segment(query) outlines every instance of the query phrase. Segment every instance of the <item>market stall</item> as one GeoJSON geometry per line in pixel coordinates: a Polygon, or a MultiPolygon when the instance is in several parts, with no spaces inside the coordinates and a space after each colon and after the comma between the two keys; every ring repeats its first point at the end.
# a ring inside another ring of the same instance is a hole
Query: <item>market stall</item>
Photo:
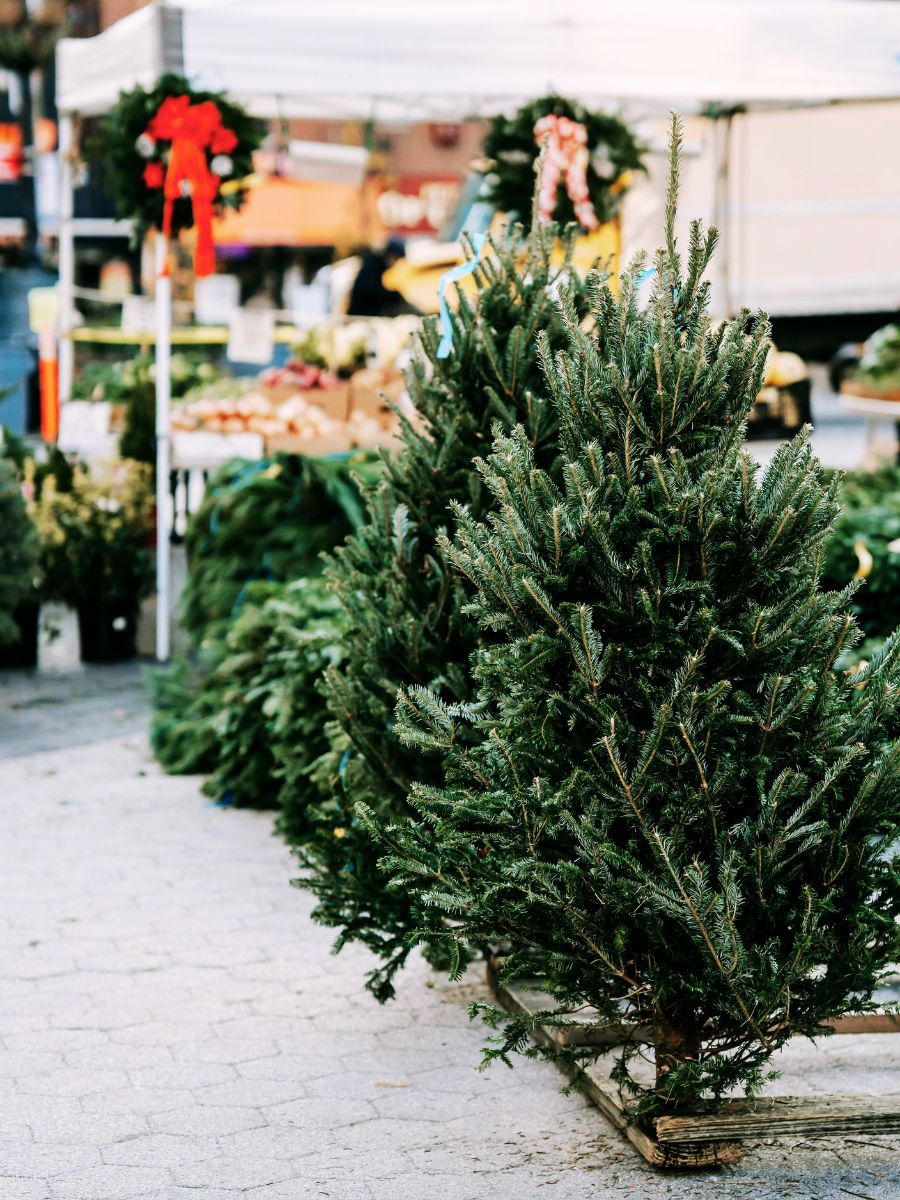
{"type": "MultiPolygon", "coordinates": [[[[646,0],[625,7],[568,0],[551,9],[536,0],[487,4],[464,0],[447,10],[396,0],[374,7],[359,0],[340,0],[317,12],[301,11],[292,0],[265,0],[248,7],[207,0],[156,0],[95,38],[61,42],[58,63],[62,192],[60,209],[61,391],[67,396],[73,374],[69,335],[74,322],[73,165],[73,128],[77,116],[107,112],[123,88],[152,83],[164,70],[185,74],[196,85],[224,90],[258,116],[331,115],[393,120],[449,118],[508,109],[553,87],[586,103],[628,103],[637,113],[656,114],[673,107],[715,119],[715,216],[723,237],[722,270],[727,271],[729,243],[729,124],[734,113],[749,109],[900,97],[900,10],[869,0],[804,0],[789,6],[770,2],[725,5],[695,0],[677,6],[646,0]]],[[[167,360],[172,320],[166,283],[157,290],[158,481],[161,511],[165,511],[169,463],[167,360]]],[[[166,529],[160,521],[157,656],[168,656],[169,625],[166,529]]]]}

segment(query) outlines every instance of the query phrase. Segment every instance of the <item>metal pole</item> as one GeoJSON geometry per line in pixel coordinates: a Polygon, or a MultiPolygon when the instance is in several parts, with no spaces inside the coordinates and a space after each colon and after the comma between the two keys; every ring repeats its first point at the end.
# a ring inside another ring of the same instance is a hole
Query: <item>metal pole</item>
{"type": "Polygon", "coordinates": [[[74,136],[74,120],[71,114],[60,114],[59,127],[59,148],[60,182],[58,244],[59,304],[59,344],[58,355],[60,403],[65,403],[71,398],[74,370],[75,345],[70,335],[74,325],[75,249],[74,226],[74,173],[72,159],[74,136]]]}
{"type": "Polygon", "coordinates": [[[734,112],[730,110],[713,114],[714,195],[713,223],[719,231],[719,241],[717,253],[718,269],[715,275],[711,301],[712,315],[718,318],[727,318],[733,315],[731,288],[731,272],[732,224],[730,174],[731,136],[734,112]]]}
{"type": "Polygon", "coordinates": [[[158,662],[166,662],[170,655],[170,533],[171,505],[169,492],[170,454],[169,414],[171,389],[171,280],[166,270],[168,244],[161,232],[157,232],[155,240],[156,292],[155,300],[156,332],[155,364],[156,368],[155,394],[156,402],[156,500],[157,514],[156,571],[157,575],[156,655],[158,662]]]}

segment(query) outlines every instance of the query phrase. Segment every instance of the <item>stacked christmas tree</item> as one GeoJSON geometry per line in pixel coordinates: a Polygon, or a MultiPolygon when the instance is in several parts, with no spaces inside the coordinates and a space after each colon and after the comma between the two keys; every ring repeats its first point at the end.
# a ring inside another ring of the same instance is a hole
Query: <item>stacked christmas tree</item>
{"type": "Polygon", "coordinates": [[[377,865],[381,848],[355,814],[359,802],[386,820],[409,815],[407,796],[415,779],[442,780],[442,763],[401,746],[392,727],[397,689],[411,683],[429,687],[452,703],[470,699],[469,657],[482,635],[462,609],[468,595],[464,580],[450,570],[439,537],[450,524],[449,503],[457,500],[479,515],[491,497],[473,467],[474,457],[490,448],[492,426],[519,426],[537,461],[551,472],[558,454],[555,421],[545,400],[537,353],[539,333],[550,347],[561,343],[564,327],[553,293],[568,270],[568,243],[560,252],[556,229],[537,226],[525,244],[514,228],[502,243],[488,246],[474,274],[474,296],[460,291],[451,354],[443,355],[436,323],[424,322],[419,356],[408,376],[408,387],[423,425],[404,424],[404,453],[387,462],[383,479],[367,493],[368,518],[335,554],[326,576],[340,598],[347,627],[343,663],[326,671],[325,688],[332,719],[331,750],[318,765],[317,778],[326,794],[296,850],[307,871],[299,882],[318,896],[317,918],[341,930],[339,941],[360,940],[382,957],[385,965],[371,975],[369,985],[381,1000],[392,994],[392,976],[407,956],[417,931],[440,922],[440,914],[418,895],[387,888],[377,865]]]}
{"type": "MultiPolygon", "coordinates": [[[[649,299],[639,301],[642,258],[623,276],[618,297],[603,278],[594,279],[589,321],[564,300],[565,342],[538,335],[563,466],[555,475],[524,425],[498,436],[466,503],[456,504],[457,533],[424,547],[443,594],[474,597],[454,623],[458,640],[428,660],[438,685],[405,687],[398,710],[405,745],[428,756],[387,771],[399,796],[417,773],[409,819],[372,804],[364,819],[385,847],[391,888],[416,914],[443,911],[451,921],[424,923],[432,942],[505,945],[508,975],[542,973],[552,1015],[513,1021],[490,1055],[525,1046],[529,1027],[590,1004],[601,1022],[649,1028],[652,1050],[636,1042],[623,1050],[619,1077],[637,1088],[632,1056],[647,1051],[655,1060],[655,1086],[641,1091],[644,1110],[666,1110],[734,1088],[756,1091],[773,1052],[794,1034],[814,1035],[835,1015],[868,1007],[884,964],[897,952],[900,741],[895,741],[900,649],[896,638],[855,678],[836,670],[837,657],[858,637],[846,592],[828,593],[818,586],[823,544],[837,512],[836,481],[825,482],[804,432],[761,472],[743,449],[744,422],[762,382],[769,333],[765,319],[744,313],[717,328],[709,320],[704,275],[716,238],[694,224],[683,263],[674,236],[680,134],[674,126],[665,247],[655,256],[649,299]],[[470,694],[461,650],[477,642],[471,663],[478,686],[470,694]]],[[[394,538],[393,581],[405,579],[412,516],[385,507],[382,536],[394,538]]],[[[422,685],[411,628],[390,673],[381,671],[384,698],[398,676],[422,685]]],[[[352,739],[357,702],[347,686],[347,733],[352,739]]],[[[372,746],[383,752],[390,735],[371,727],[372,746]]],[[[390,610],[377,603],[370,621],[391,623],[390,610]]],[[[466,391],[456,401],[480,409],[466,391]]],[[[421,505],[408,493],[410,515],[421,505]]]]}

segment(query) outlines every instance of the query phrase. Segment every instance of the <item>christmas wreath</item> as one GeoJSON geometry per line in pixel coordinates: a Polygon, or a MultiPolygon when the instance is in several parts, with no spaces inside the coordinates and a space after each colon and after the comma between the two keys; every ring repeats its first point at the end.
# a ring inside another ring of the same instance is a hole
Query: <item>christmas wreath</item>
{"type": "Polygon", "coordinates": [[[196,274],[207,274],[212,268],[211,216],[225,208],[239,209],[246,195],[245,178],[253,171],[252,156],[263,136],[263,126],[240,107],[220,94],[192,89],[185,78],[167,73],[150,90],[138,87],[121,94],[117,103],[104,120],[92,150],[99,162],[119,216],[132,220],[139,236],[153,227],[173,236],[196,224],[198,231],[196,274]]]}
{"type": "Polygon", "coordinates": [[[526,104],[510,117],[499,115],[492,120],[484,145],[487,164],[487,199],[499,211],[516,214],[526,225],[530,223],[535,182],[534,164],[543,144],[547,147],[539,193],[539,215],[546,220],[552,217],[561,223],[576,221],[588,231],[615,217],[627,186],[627,172],[644,169],[642,147],[626,124],[616,116],[588,111],[578,103],[554,95],[526,104]]]}

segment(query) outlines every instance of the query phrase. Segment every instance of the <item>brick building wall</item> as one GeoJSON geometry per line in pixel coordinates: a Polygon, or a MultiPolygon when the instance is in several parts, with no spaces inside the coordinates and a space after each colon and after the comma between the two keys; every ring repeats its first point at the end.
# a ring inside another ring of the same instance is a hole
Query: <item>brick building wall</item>
{"type": "Polygon", "coordinates": [[[117,21],[149,3],[149,0],[99,0],[100,18],[100,25],[103,30],[117,21]]]}

